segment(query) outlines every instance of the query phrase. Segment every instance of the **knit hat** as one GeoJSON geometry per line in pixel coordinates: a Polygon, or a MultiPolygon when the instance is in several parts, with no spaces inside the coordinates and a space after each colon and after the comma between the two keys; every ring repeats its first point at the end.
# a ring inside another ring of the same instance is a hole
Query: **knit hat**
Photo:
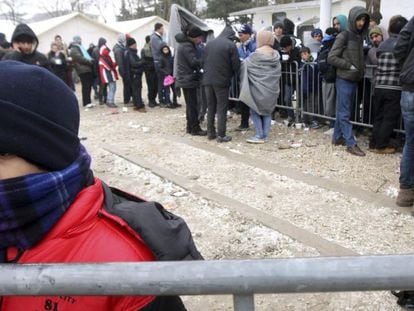
{"type": "Polygon", "coordinates": [[[259,31],[257,34],[256,38],[257,48],[259,48],[263,46],[268,46],[273,47],[274,41],[275,40],[273,35],[272,32],[268,31],[259,31]]]}
{"type": "Polygon", "coordinates": [[[81,37],[79,35],[75,35],[73,38],[73,42],[77,43],[81,43],[81,37]]]}
{"type": "Polygon", "coordinates": [[[282,37],[280,41],[280,46],[283,48],[285,48],[289,46],[293,45],[291,37],[290,36],[286,36],[286,35],[282,37]]]}
{"type": "Polygon", "coordinates": [[[117,41],[120,45],[125,46],[126,40],[126,35],[124,34],[118,34],[117,39],[117,41]]]}
{"type": "Polygon", "coordinates": [[[312,30],[311,33],[311,37],[313,38],[318,35],[320,35],[322,37],[323,35],[322,30],[320,28],[316,28],[312,30]]]}
{"type": "Polygon", "coordinates": [[[0,125],[0,152],[14,154],[47,170],[54,171],[65,168],[74,162],[78,156],[80,143],[78,138],[79,120],[79,111],[78,102],[73,92],[63,81],[47,70],[38,66],[28,65],[21,62],[11,61],[0,61],[0,68],[0,125]]]}
{"type": "Polygon", "coordinates": [[[204,35],[203,31],[198,27],[193,25],[189,27],[187,31],[187,36],[191,38],[194,38],[199,37],[204,35]]]}
{"type": "Polygon", "coordinates": [[[238,33],[249,34],[251,35],[252,33],[252,28],[247,24],[242,24],[239,30],[238,29],[238,33]]]}
{"type": "Polygon", "coordinates": [[[383,36],[383,34],[381,28],[377,26],[373,27],[369,30],[369,36],[370,38],[372,34],[378,34],[382,36],[383,36]]]}
{"type": "Polygon", "coordinates": [[[276,28],[280,28],[284,29],[284,24],[282,22],[278,21],[273,25],[273,29],[275,30],[276,28]]]}
{"type": "Polygon", "coordinates": [[[128,39],[127,37],[126,44],[128,47],[129,47],[133,45],[134,44],[136,44],[136,40],[134,38],[130,37],[128,39]]]}
{"type": "Polygon", "coordinates": [[[370,20],[371,20],[375,21],[377,25],[380,24],[381,21],[383,17],[381,13],[376,11],[371,14],[370,15],[370,20]]]}

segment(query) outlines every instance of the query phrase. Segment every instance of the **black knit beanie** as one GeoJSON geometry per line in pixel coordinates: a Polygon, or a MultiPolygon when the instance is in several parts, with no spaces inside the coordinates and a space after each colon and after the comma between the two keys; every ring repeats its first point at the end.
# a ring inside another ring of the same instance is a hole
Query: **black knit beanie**
{"type": "Polygon", "coordinates": [[[198,27],[193,25],[192,25],[188,28],[187,32],[187,36],[191,38],[194,38],[199,37],[204,35],[203,31],[198,27]]]}
{"type": "Polygon", "coordinates": [[[80,143],[78,138],[79,120],[79,109],[76,97],[71,89],[60,79],[47,70],[37,66],[29,65],[14,61],[0,61],[0,152],[13,154],[23,158],[30,162],[50,171],[60,170],[70,165],[78,157],[80,143]]]}
{"type": "Polygon", "coordinates": [[[128,37],[126,41],[126,45],[129,47],[136,43],[136,40],[134,38],[130,37],[128,37]]]}

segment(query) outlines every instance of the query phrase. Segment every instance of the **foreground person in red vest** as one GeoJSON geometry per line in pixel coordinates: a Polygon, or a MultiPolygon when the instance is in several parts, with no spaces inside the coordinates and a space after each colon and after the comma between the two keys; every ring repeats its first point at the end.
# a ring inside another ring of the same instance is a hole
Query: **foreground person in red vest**
{"type": "MultiPolygon", "coordinates": [[[[134,199],[124,199],[120,190],[116,195],[98,179],[93,177],[90,167],[91,158],[78,140],[79,112],[77,99],[71,90],[60,80],[45,69],[12,61],[2,61],[0,67],[0,263],[51,263],[128,262],[176,259],[179,255],[169,258],[145,239],[157,241],[158,237],[136,233],[137,229],[106,209],[107,201],[112,201],[109,207],[116,212],[116,202],[126,201],[138,206],[134,199]]],[[[60,310],[186,310],[179,297],[128,296],[70,297],[66,296],[50,297],[8,297],[0,297],[0,311],[60,310]]],[[[133,208],[141,212],[151,206],[152,202],[143,202],[143,208],[133,208]]]]}

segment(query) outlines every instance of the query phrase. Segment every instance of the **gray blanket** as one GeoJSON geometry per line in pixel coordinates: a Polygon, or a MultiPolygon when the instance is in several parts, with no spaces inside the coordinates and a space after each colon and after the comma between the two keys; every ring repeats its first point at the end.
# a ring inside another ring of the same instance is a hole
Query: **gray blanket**
{"type": "Polygon", "coordinates": [[[279,81],[281,74],[281,67],[279,59],[279,55],[276,51],[272,56],[256,52],[254,52],[246,59],[242,63],[240,74],[241,83],[239,99],[260,115],[271,115],[276,105],[280,90],[279,81]]]}

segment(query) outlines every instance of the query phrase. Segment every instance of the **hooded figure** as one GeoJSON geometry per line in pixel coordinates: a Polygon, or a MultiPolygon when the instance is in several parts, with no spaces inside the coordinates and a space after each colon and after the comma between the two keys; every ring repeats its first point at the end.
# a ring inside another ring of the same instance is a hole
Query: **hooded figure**
{"type": "Polygon", "coordinates": [[[48,61],[45,55],[37,51],[37,49],[39,42],[37,37],[33,31],[28,25],[24,24],[18,24],[13,33],[11,41],[13,46],[14,50],[6,54],[3,59],[6,60],[13,60],[20,61],[27,64],[42,66],[42,67],[49,68],[48,61]]]}
{"type": "Polygon", "coordinates": [[[228,87],[234,74],[238,72],[240,65],[239,54],[236,45],[232,42],[236,35],[233,29],[227,25],[218,37],[207,44],[204,51],[203,60],[203,85],[211,85],[215,86],[228,87]]]}
{"type": "Polygon", "coordinates": [[[335,16],[332,21],[333,27],[336,29],[338,33],[344,31],[348,29],[348,20],[346,16],[341,14],[340,14],[336,16],[335,16]]]}
{"type": "Polygon", "coordinates": [[[348,21],[348,30],[340,32],[337,36],[334,44],[328,58],[328,62],[337,68],[337,76],[343,79],[353,81],[359,81],[363,78],[365,65],[364,63],[363,40],[368,31],[369,23],[369,14],[365,8],[357,6],[352,8],[350,11],[348,21]],[[358,30],[356,26],[356,20],[363,16],[366,17],[365,23],[362,29],[358,30]],[[352,64],[356,69],[351,69],[352,64]]]}
{"type": "Polygon", "coordinates": [[[352,131],[352,125],[350,122],[351,111],[355,105],[355,99],[358,83],[363,79],[365,66],[364,58],[363,43],[364,38],[368,30],[370,17],[366,9],[360,6],[356,6],[351,9],[349,13],[348,22],[349,29],[339,33],[328,56],[328,63],[332,65],[336,68],[336,119],[332,142],[333,145],[347,145],[346,151],[355,156],[365,156],[365,154],[358,146],[352,131]]]}

